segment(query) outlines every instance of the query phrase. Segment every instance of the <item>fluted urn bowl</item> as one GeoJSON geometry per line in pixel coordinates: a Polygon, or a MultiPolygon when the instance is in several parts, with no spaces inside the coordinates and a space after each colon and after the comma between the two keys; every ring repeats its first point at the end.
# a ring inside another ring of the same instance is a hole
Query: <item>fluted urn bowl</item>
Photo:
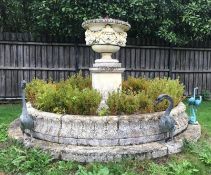
{"type": "Polygon", "coordinates": [[[127,33],[126,33],[130,28],[131,27],[129,23],[119,20],[108,18],[104,18],[106,19],[96,19],[88,20],[82,23],[82,27],[86,30],[85,35],[86,45],[87,45],[91,46],[94,51],[102,54],[102,59],[112,59],[111,57],[112,53],[118,52],[117,51],[121,48],[119,47],[124,47],[126,44],[127,33]]]}

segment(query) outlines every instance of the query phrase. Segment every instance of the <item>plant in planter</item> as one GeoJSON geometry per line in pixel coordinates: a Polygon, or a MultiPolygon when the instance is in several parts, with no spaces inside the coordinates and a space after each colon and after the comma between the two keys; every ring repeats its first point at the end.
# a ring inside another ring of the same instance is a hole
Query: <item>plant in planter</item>
{"type": "Polygon", "coordinates": [[[159,78],[152,79],[138,78],[129,77],[129,79],[123,82],[123,91],[114,91],[110,93],[106,102],[108,106],[107,110],[103,110],[97,111],[99,105],[101,100],[101,94],[91,87],[91,81],[89,77],[83,78],[80,74],[71,77],[65,81],[62,81],[58,83],[48,82],[48,83],[42,80],[35,79],[27,85],[26,92],[28,101],[31,102],[32,106],[40,110],[48,112],[62,113],[82,115],[110,115],[133,114],[137,114],[161,111],[166,109],[168,104],[166,101],[163,102],[157,106],[153,105],[155,100],[160,93],[168,94],[173,98],[175,102],[175,107],[183,98],[184,86],[178,82],[180,80],[173,80],[166,78],[159,79],[159,78]]]}
{"type": "Polygon", "coordinates": [[[90,77],[84,78],[79,74],[74,76],[73,76],[66,80],[67,81],[62,81],[58,83],[48,82],[48,83],[42,80],[36,79],[32,80],[32,82],[27,85],[26,90],[27,98],[29,102],[31,102],[32,106],[36,108],[47,112],[64,113],[74,114],[87,115],[93,115],[97,114],[96,112],[101,100],[101,96],[99,92],[91,88],[91,82],[90,77]]]}

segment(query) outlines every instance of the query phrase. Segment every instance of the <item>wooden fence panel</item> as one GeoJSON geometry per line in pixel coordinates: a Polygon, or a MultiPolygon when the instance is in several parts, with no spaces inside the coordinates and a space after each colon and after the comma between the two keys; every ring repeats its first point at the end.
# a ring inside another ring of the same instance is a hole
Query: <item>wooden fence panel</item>
{"type": "MultiPolygon", "coordinates": [[[[100,59],[100,54],[96,53],[89,47],[82,43],[64,43],[30,42],[30,35],[12,34],[0,34],[2,40],[0,40],[0,99],[9,98],[15,98],[20,97],[20,89],[19,85],[21,80],[31,81],[34,78],[40,78],[46,80],[50,79],[57,81],[68,78],[71,75],[80,71],[85,75],[89,75],[89,67],[91,67],[95,59],[100,59]]],[[[203,89],[211,90],[211,48],[204,46],[204,48],[194,47],[173,47],[163,42],[156,41],[147,39],[143,41],[129,39],[129,44],[125,48],[121,48],[119,52],[116,53],[112,56],[120,61],[125,69],[124,77],[132,76],[137,77],[144,76],[149,78],[160,77],[165,77],[178,78],[186,85],[186,94],[188,95],[192,94],[193,88],[197,86],[199,87],[199,93],[201,93],[203,89]],[[135,43],[137,45],[130,45],[135,43]]]]}

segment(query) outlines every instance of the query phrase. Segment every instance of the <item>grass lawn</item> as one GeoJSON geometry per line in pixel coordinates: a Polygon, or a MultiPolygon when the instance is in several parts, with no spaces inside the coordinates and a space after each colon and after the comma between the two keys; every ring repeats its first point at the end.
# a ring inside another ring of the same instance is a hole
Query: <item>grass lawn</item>
{"type": "Polygon", "coordinates": [[[141,161],[128,159],[118,162],[100,163],[84,164],[68,161],[54,161],[48,154],[36,149],[26,149],[21,144],[7,138],[7,125],[21,114],[21,105],[15,104],[0,105],[0,173],[13,174],[42,175],[44,174],[49,175],[65,175],[69,174],[86,175],[133,175],[137,174],[152,175],[168,175],[172,174],[177,175],[189,175],[193,174],[202,175],[211,175],[211,102],[203,102],[198,111],[198,118],[199,122],[202,126],[202,136],[200,140],[197,144],[187,143],[183,152],[175,155],[154,160],[149,160],[141,161]]]}

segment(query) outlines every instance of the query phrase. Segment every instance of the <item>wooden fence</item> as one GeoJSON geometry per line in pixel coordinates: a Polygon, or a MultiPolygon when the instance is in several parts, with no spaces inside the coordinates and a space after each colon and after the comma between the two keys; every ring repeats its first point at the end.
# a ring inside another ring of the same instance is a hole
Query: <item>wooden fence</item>
{"type": "MultiPolygon", "coordinates": [[[[3,38],[0,33],[0,99],[12,98],[16,98],[20,97],[20,90],[19,85],[21,80],[24,79],[29,82],[35,77],[47,80],[51,78],[56,81],[67,78],[69,76],[77,72],[82,71],[84,75],[89,75],[89,67],[91,67],[95,59],[100,57],[100,55],[94,52],[82,42],[66,43],[60,43],[38,42],[28,38],[16,38],[12,35],[3,35],[3,38]]],[[[114,54],[114,58],[119,59],[122,64],[126,69],[124,75],[126,79],[129,76],[133,76],[137,77],[142,76],[152,78],[157,76],[161,77],[165,76],[173,78],[179,77],[181,81],[185,84],[187,96],[188,95],[192,94],[193,88],[197,86],[199,87],[199,93],[205,89],[211,90],[211,51],[210,42],[203,47],[203,44],[192,47],[173,47],[168,44],[159,42],[143,41],[133,39],[129,39],[128,44],[125,48],[121,48],[120,51],[114,54]]]]}

